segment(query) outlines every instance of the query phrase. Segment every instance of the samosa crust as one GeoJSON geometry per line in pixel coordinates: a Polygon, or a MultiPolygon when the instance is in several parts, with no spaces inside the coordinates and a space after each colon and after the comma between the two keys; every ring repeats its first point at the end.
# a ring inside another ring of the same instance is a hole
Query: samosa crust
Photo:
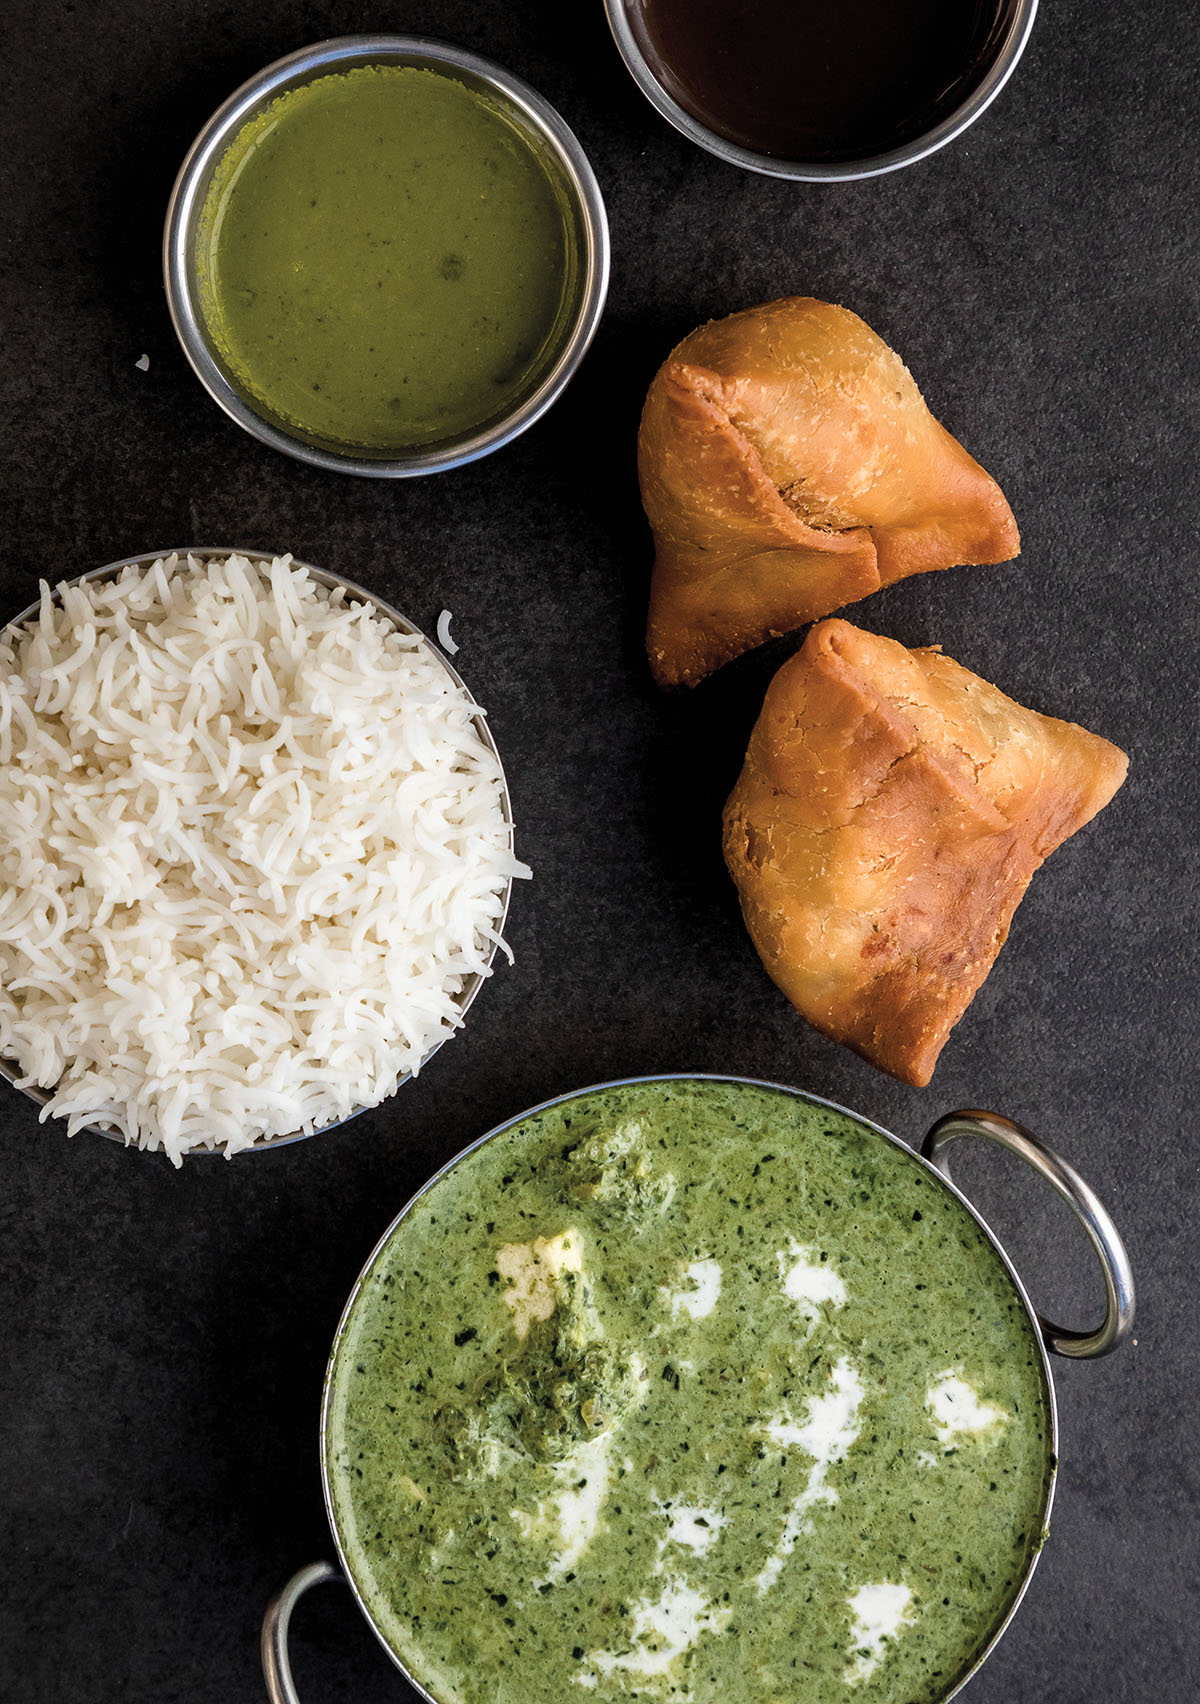
{"type": "Polygon", "coordinates": [[[1081,728],[1024,708],[934,648],[911,650],[838,620],[825,620],[812,629],[799,653],[775,674],[749,744],[745,765],[725,808],[724,849],[750,935],[768,972],[809,1023],[900,1079],[917,1086],[927,1085],[945,1041],[990,970],[1030,879],[1044,859],[1108,803],[1126,776],[1127,758],[1117,747],[1081,728]]]}
{"type": "Polygon", "coordinates": [[[1020,550],[1016,523],[998,485],[930,414],[912,377],[896,354],[852,312],[814,299],[788,298],[708,323],[680,342],[650,385],[639,434],[639,478],[656,545],[647,638],[651,668],[660,684],[691,684],[748,649],[910,575],[957,564],[1007,561],[1020,550]]]}

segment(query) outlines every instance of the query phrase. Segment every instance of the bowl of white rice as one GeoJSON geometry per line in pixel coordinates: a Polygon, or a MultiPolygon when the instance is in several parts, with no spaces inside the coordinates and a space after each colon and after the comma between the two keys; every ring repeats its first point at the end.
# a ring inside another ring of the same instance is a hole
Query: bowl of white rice
{"type": "Polygon", "coordinates": [[[73,1133],[86,1128],[171,1158],[272,1148],[337,1125],[391,1095],[458,1030],[503,943],[512,880],[530,873],[515,857],[510,794],[485,715],[445,656],[396,610],[354,583],[284,556],[245,550],[197,549],[136,556],[51,587],[0,633],[0,1073],[73,1133]]]}

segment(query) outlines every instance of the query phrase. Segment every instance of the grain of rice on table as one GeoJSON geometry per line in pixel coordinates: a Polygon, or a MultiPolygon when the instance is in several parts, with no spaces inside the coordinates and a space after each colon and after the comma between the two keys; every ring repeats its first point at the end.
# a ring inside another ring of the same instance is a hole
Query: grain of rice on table
{"type": "Polygon", "coordinates": [[[429,647],[340,590],[329,592],[285,556],[260,567],[237,555],[218,559],[168,558],[94,581],[42,589],[37,617],[0,635],[0,1053],[17,1063],[21,1083],[53,1091],[44,1115],[66,1118],[69,1133],[99,1120],[142,1148],[164,1149],[176,1164],[194,1148],[243,1149],[256,1140],[317,1129],[382,1100],[461,1022],[459,998],[469,977],[488,974],[510,877],[530,874],[513,855],[499,767],[471,719],[479,712],[429,647]]]}

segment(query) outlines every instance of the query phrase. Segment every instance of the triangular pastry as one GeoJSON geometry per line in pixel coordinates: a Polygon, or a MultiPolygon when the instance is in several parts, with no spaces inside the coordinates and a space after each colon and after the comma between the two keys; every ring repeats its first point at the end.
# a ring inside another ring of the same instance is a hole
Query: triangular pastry
{"type": "Polygon", "coordinates": [[[1127,758],[1118,748],[1082,728],[1024,708],[934,648],[913,650],[835,619],[813,627],[800,651],[775,674],[749,743],[744,769],[725,807],[724,850],[751,937],[769,974],[814,1027],[908,1083],[927,1084],[945,1041],[990,970],[1032,875],[1045,858],[1108,803],[1126,776],[1127,758]]]}
{"type": "Polygon", "coordinates": [[[911,575],[956,564],[1004,562],[1020,550],[1017,527],[999,486],[930,414],[912,377],[896,354],[854,313],[812,298],[787,298],[706,324],[679,343],[650,386],[639,433],[639,478],[656,545],[647,638],[651,668],[660,684],[690,684],[750,648],[911,575]]]}

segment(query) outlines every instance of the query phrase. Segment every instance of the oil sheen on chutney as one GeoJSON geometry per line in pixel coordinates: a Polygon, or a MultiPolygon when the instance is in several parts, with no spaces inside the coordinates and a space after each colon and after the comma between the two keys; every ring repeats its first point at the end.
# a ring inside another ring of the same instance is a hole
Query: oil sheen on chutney
{"type": "Polygon", "coordinates": [[[384,455],[463,438],[510,412],[535,387],[551,360],[573,304],[576,264],[567,204],[550,159],[499,102],[451,76],[420,66],[379,64],[328,75],[286,91],[243,127],[217,166],[199,221],[197,260],[203,316],[219,357],[256,411],[312,441],[384,455]]]}

